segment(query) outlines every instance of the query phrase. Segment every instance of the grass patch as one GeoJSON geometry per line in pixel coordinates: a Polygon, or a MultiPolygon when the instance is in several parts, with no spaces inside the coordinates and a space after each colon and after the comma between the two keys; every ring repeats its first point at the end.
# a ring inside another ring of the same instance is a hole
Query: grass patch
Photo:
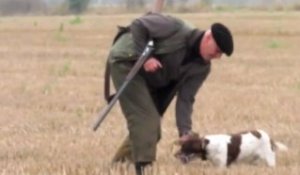
{"type": "Polygon", "coordinates": [[[73,19],[71,19],[69,23],[72,25],[77,25],[82,23],[83,21],[80,16],[78,16],[74,17],[73,19]]]}
{"type": "Polygon", "coordinates": [[[67,41],[67,37],[62,34],[61,32],[57,32],[55,35],[55,40],[61,42],[66,42],[67,41]]]}
{"type": "Polygon", "coordinates": [[[279,41],[273,40],[272,40],[268,42],[267,47],[271,49],[276,49],[281,47],[282,45],[279,41]]]}
{"type": "Polygon", "coordinates": [[[296,89],[300,91],[300,83],[299,81],[296,85],[296,89]]]}
{"type": "Polygon", "coordinates": [[[76,115],[79,119],[80,118],[83,116],[83,109],[81,108],[77,108],[76,111],[76,115]]]}
{"type": "Polygon", "coordinates": [[[46,84],[43,89],[42,92],[43,94],[47,95],[52,92],[52,86],[50,84],[46,84]]]}
{"type": "Polygon", "coordinates": [[[67,75],[70,71],[71,67],[71,62],[69,61],[65,63],[62,68],[58,71],[58,75],[61,77],[63,77],[67,75]]]}
{"type": "Polygon", "coordinates": [[[54,37],[56,41],[62,42],[66,42],[67,40],[67,38],[64,34],[64,23],[60,23],[60,24],[56,32],[55,31],[55,36],[54,37]]]}
{"type": "Polygon", "coordinates": [[[44,86],[42,90],[42,94],[47,95],[51,94],[53,91],[55,82],[51,82],[49,83],[48,83],[44,86]]]}
{"type": "Polygon", "coordinates": [[[61,23],[59,27],[58,32],[60,32],[60,33],[64,31],[64,23],[61,23]]]}
{"type": "Polygon", "coordinates": [[[58,68],[59,67],[54,66],[50,67],[49,72],[50,75],[57,77],[63,77],[65,76],[70,72],[71,68],[71,61],[66,61],[62,66],[58,68]]]}

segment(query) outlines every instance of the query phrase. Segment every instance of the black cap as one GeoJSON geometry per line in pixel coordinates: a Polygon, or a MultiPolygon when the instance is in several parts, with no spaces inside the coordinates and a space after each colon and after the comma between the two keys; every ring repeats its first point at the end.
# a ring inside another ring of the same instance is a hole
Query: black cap
{"type": "Polygon", "coordinates": [[[233,38],[231,34],[231,33],[227,27],[220,23],[214,23],[211,27],[212,35],[221,51],[225,53],[228,57],[229,56],[233,53],[234,46],[233,42],[233,38]]]}

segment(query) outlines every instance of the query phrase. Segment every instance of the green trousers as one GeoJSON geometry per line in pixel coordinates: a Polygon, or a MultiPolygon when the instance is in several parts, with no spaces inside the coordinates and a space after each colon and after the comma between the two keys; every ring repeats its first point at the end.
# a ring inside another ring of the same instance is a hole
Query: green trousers
{"type": "MultiPolygon", "coordinates": [[[[154,100],[160,115],[162,116],[175,94],[175,89],[173,89],[175,84],[174,84],[170,86],[171,87],[158,91],[161,93],[157,94],[151,94],[154,100]]],[[[113,163],[120,162],[126,162],[124,161],[134,162],[134,159],[132,155],[133,154],[132,145],[129,135],[123,140],[122,144],[121,144],[113,157],[112,161],[113,163]]]]}
{"type": "MultiPolygon", "coordinates": [[[[122,111],[125,116],[129,133],[129,137],[126,138],[121,147],[114,158],[114,160],[118,161],[123,159],[126,157],[134,162],[151,162],[155,160],[156,156],[156,147],[161,134],[160,127],[161,124],[160,119],[161,118],[146,83],[144,79],[141,75],[137,74],[127,86],[122,94],[119,99],[122,111]]],[[[120,88],[124,81],[126,76],[132,67],[134,63],[129,61],[112,61],[108,64],[110,64],[111,75],[116,89],[120,88]]]]}

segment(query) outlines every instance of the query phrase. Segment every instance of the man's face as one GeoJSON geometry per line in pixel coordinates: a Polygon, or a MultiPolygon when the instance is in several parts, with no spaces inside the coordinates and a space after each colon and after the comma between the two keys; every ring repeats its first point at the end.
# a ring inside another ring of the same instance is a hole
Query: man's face
{"type": "Polygon", "coordinates": [[[200,53],[205,60],[208,61],[215,59],[217,59],[221,58],[222,54],[223,54],[219,47],[217,45],[214,39],[210,30],[208,30],[206,35],[205,35],[201,44],[200,45],[200,53]]]}

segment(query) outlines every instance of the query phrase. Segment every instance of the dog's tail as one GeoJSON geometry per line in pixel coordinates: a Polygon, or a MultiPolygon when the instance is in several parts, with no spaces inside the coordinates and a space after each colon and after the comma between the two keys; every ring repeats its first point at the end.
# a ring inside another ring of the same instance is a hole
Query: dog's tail
{"type": "Polygon", "coordinates": [[[284,151],[288,151],[288,147],[282,143],[277,141],[273,142],[275,141],[272,141],[272,148],[274,148],[274,150],[284,151]]]}

